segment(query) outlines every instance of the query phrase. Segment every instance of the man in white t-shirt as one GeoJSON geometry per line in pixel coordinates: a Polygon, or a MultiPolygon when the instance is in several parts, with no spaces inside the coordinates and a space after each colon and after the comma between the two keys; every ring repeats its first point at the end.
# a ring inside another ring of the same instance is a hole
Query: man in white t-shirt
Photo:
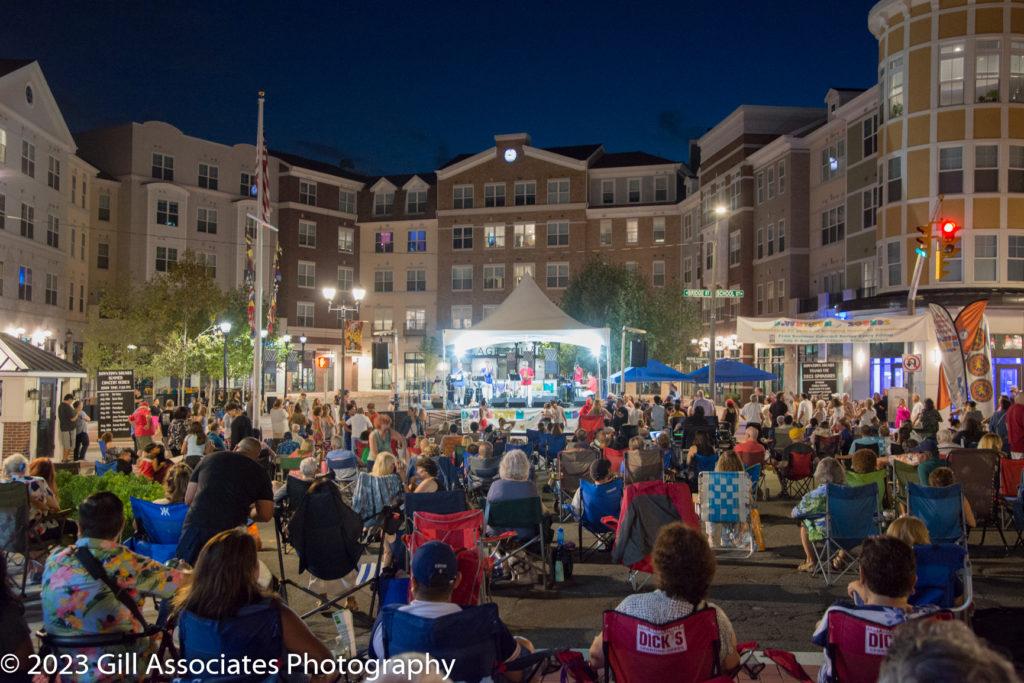
{"type": "Polygon", "coordinates": [[[370,419],[364,413],[363,408],[359,407],[352,416],[348,418],[347,423],[350,427],[353,441],[357,440],[364,431],[372,431],[374,427],[370,419]]]}
{"type": "Polygon", "coordinates": [[[805,427],[808,425],[813,414],[813,406],[808,393],[803,393],[797,406],[795,422],[805,427]]]}
{"type": "Polygon", "coordinates": [[[756,393],[751,394],[749,402],[743,406],[740,412],[740,417],[744,426],[756,426],[759,431],[762,424],[762,407],[760,395],[756,393]]]}

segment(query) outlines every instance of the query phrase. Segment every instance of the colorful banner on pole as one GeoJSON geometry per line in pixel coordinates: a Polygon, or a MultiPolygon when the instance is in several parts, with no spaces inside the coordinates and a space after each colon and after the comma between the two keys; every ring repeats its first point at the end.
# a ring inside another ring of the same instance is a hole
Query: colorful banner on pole
{"type": "Polygon", "coordinates": [[[279,243],[275,250],[275,254],[273,268],[273,280],[268,313],[267,326],[268,336],[272,335],[274,326],[276,321],[277,305],[277,301],[281,280],[281,275],[280,262],[282,250],[279,243]]]}
{"type": "Polygon", "coordinates": [[[255,228],[252,221],[247,218],[244,229],[246,262],[244,274],[244,285],[247,297],[247,317],[251,334],[255,334],[255,273],[254,250],[255,228]]]}
{"type": "Polygon", "coordinates": [[[962,410],[967,399],[968,390],[965,363],[959,335],[953,319],[945,307],[938,304],[928,304],[933,321],[937,343],[939,347],[941,359],[941,369],[939,398],[936,408],[941,409],[951,404],[962,410]],[[947,394],[943,396],[943,388],[947,394]],[[942,405],[945,397],[946,403],[942,405]]]}
{"type": "Polygon", "coordinates": [[[838,343],[882,343],[924,341],[928,338],[927,318],[923,316],[892,316],[851,320],[833,318],[810,320],[785,318],[769,319],[742,317],[737,318],[737,337],[745,343],[784,345],[802,345],[838,343]]]}
{"type": "Polygon", "coordinates": [[[344,325],[343,340],[346,353],[361,354],[363,349],[363,333],[364,321],[356,320],[346,320],[344,325]]]}
{"type": "MultiPolygon", "coordinates": [[[[989,329],[985,313],[987,306],[987,300],[978,300],[964,307],[955,319],[955,325],[965,357],[966,382],[970,398],[977,403],[977,408],[986,419],[994,412],[994,391],[992,381],[992,361],[989,329]]],[[[940,368],[940,386],[944,381],[944,373],[940,368]]]]}

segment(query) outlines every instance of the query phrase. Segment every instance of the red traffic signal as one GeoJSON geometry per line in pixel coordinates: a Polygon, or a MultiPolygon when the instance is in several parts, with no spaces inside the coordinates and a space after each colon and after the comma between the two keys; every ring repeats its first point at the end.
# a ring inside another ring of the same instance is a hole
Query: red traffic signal
{"type": "Polygon", "coordinates": [[[330,358],[327,356],[317,356],[315,359],[315,364],[318,369],[325,369],[330,367],[330,358]]]}
{"type": "Polygon", "coordinates": [[[948,241],[956,239],[957,235],[960,230],[960,226],[955,222],[951,220],[943,220],[940,224],[940,234],[943,239],[948,241]]]}

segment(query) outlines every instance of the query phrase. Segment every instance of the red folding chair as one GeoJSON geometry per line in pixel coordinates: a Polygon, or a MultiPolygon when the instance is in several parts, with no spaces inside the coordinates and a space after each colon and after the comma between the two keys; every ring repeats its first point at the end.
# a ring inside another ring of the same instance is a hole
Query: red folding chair
{"type": "Polygon", "coordinates": [[[608,447],[604,447],[602,453],[604,458],[610,461],[611,465],[611,471],[614,473],[619,473],[624,457],[624,451],[615,449],[608,447]]]}
{"type": "Polygon", "coordinates": [[[789,453],[789,464],[786,470],[785,477],[792,486],[790,494],[796,497],[802,496],[810,490],[813,483],[814,467],[814,452],[792,449],[789,453]]]}
{"type": "MultiPolygon", "coordinates": [[[[486,576],[492,568],[492,561],[484,551],[481,544],[483,533],[484,517],[481,509],[449,514],[441,514],[416,511],[413,516],[413,533],[406,537],[409,558],[413,556],[419,547],[429,541],[440,541],[450,546],[455,552],[461,576],[453,594],[452,602],[462,606],[480,605],[487,600],[486,587],[486,576]]],[[[514,536],[515,532],[511,531],[501,536],[514,536]]]]}
{"type": "Polygon", "coordinates": [[[999,496],[1003,498],[1016,496],[1022,479],[1022,473],[1024,473],[1024,460],[1014,460],[1007,458],[1001,458],[999,464],[999,475],[1000,485],[999,496]]]}
{"type": "MultiPolygon", "coordinates": [[[[831,610],[827,616],[827,647],[832,666],[830,681],[837,683],[874,683],[878,679],[880,668],[893,638],[893,632],[899,626],[887,626],[872,622],[840,610],[831,610]]],[[[954,617],[948,612],[937,612],[931,615],[920,617],[944,620],[950,620],[954,617]]]]}
{"type": "Polygon", "coordinates": [[[578,419],[578,427],[585,431],[588,442],[592,442],[595,438],[597,432],[604,427],[604,418],[601,414],[591,415],[581,415],[578,419]]]}
{"type": "MultiPolygon", "coordinates": [[[[668,681],[679,683],[706,681],[720,676],[723,681],[731,680],[735,672],[723,672],[720,663],[720,637],[715,609],[707,608],[697,611],[684,618],[665,624],[656,624],[611,610],[603,612],[603,644],[605,659],[605,680],[611,680],[607,672],[612,672],[617,683],[668,681]]],[[[741,654],[756,649],[756,643],[745,643],[739,646],[741,654]]]]}

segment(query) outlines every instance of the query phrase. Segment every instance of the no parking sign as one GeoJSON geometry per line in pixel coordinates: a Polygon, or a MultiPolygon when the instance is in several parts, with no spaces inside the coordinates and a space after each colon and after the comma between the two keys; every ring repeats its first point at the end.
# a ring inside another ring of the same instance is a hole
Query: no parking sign
{"type": "Polygon", "coordinates": [[[922,368],[922,356],[919,354],[908,354],[903,356],[903,366],[905,371],[909,373],[919,372],[922,368]]]}

